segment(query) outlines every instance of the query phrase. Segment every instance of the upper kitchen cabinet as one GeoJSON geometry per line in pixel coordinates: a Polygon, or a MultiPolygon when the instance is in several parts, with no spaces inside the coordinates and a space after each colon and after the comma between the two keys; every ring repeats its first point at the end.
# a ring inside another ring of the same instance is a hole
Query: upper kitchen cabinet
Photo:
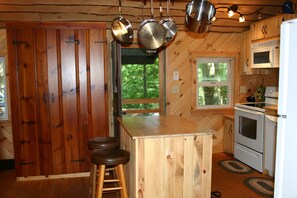
{"type": "Polygon", "coordinates": [[[241,74],[247,74],[245,75],[254,74],[252,73],[250,55],[251,57],[251,40],[250,31],[246,31],[241,34],[241,52],[240,56],[241,70],[241,74]]]}
{"type": "Polygon", "coordinates": [[[254,41],[254,40],[267,39],[280,36],[280,26],[282,22],[287,20],[295,18],[297,16],[294,14],[284,14],[280,15],[263,20],[260,21],[256,23],[253,23],[250,27],[251,40],[254,41]]]}
{"type": "Polygon", "coordinates": [[[60,24],[50,23],[46,24],[28,23],[9,23],[7,29],[8,65],[10,80],[11,105],[13,137],[15,152],[15,163],[18,176],[24,176],[49,175],[70,173],[85,172],[89,170],[89,153],[86,143],[89,138],[97,136],[108,136],[108,122],[106,68],[105,60],[106,46],[105,24],[95,23],[65,23],[60,24]]]}

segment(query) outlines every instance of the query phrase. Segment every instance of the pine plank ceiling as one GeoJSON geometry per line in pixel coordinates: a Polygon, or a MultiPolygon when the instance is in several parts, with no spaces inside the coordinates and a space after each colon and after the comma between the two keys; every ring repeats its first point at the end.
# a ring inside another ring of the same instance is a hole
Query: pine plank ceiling
{"type": "MultiPolygon", "coordinates": [[[[8,0],[0,0],[0,26],[4,27],[5,22],[17,21],[54,22],[64,21],[93,22],[107,22],[109,28],[110,27],[111,21],[119,15],[119,0],[8,0]]],[[[256,22],[261,19],[268,18],[282,13],[282,5],[285,0],[208,0],[213,3],[217,9],[216,20],[213,24],[210,31],[215,32],[242,32],[248,30],[251,23],[256,22]],[[239,15],[237,14],[231,18],[228,17],[227,12],[227,7],[235,4],[238,5],[238,12],[242,13],[245,17],[246,21],[242,23],[238,22],[239,15]]],[[[137,29],[142,21],[151,17],[151,3],[150,5],[151,0],[121,0],[122,6],[122,16],[130,21],[134,29],[137,29]]],[[[185,30],[184,23],[186,5],[190,0],[171,0],[170,7],[170,17],[174,19],[178,26],[179,30],[185,30]]],[[[161,1],[161,3],[164,10],[163,16],[166,17],[166,0],[154,0],[153,6],[154,8],[154,18],[160,20],[159,6],[161,1]]],[[[295,4],[297,0],[293,0],[295,4]]]]}

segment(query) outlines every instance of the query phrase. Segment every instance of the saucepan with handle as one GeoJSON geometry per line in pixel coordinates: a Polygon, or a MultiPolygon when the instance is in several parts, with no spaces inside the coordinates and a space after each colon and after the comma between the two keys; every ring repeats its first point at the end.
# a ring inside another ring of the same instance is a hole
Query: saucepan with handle
{"type": "Polygon", "coordinates": [[[153,0],[151,0],[151,18],[149,19],[144,20],[140,25],[138,31],[138,39],[141,44],[146,48],[150,50],[155,50],[162,46],[165,42],[166,31],[164,27],[157,21],[154,19],[153,12],[153,0]]]}
{"type": "MultiPolygon", "coordinates": [[[[173,40],[176,35],[176,34],[178,30],[178,28],[175,22],[172,18],[170,18],[169,12],[169,8],[170,0],[167,0],[167,4],[166,8],[167,18],[163,18],[160,22],[160,24],[162,24],[166,31],[165,44],[169,43],[172,39],[173,40]]],[[[161,10],[160,8],[160,12],[162,12],[161,10]]]]}
{"type": "Polygon", "coordinates": [[[134,42],[133,41],[133,29],[131,24],[128,20],[121,16],[121,0],[119,0],[119,16],[112,21],[111,28],[113,37],[119,42],[122,43],[126,44],[134,42]]]}

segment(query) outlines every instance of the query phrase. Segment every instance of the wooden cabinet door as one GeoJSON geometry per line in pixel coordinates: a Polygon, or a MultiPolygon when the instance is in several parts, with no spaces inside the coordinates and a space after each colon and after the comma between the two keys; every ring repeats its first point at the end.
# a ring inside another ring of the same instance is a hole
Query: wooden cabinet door
{"type": "Polygon", "coordinates": [[[224,121],[224,140],[225,138],[224,144],[224,148],[225,152],[234,154],[234,120],[228,119],[230,118],[225,118],[224,121]]]}
{"type": "Polygon", "coordinates": [[[246,31],[248,32],[243,32],[241,35],[241,52],[240,56],[241,60],[241,73],[244,74],[248,74],[246,75],[252,74],[251,63],[251,47],[250,31],[246,31]]]}
{"type": "Polygon", "coordinates": [[[11,76],[12,116],[17,172],[18,176],[44,175],[68,173],[84,172],[89,170],[89,153],[86,143],[89,138],[99,136],[108,136],[108,117],[105,63],[104,59],[106,46],[105,39],[105,29],[95,25],[75,28],[75,25],[69,26],[61,26],[55,27],[51,23],[48,27],[45,23],[40,27],[35,24],[24,28],[16,28],[12,25],[8,30],[9,53],[9,71],[11,76]]]}
{"type": "Polygon", "coordinates": [[[27,29],[25,30],[7,30],[8,52],[8,59],[10,80],[11,108],[11,113],[13,132],[13,138],[14,142],[16,167],[18,175],[22,175],[26,176],[33,175],[40,175],[39,144],[38,122],[37,105],[36,80],[35,54],[34,41],[34,33],[32,29],[27,29]]]}
{"type": "Polygon", "coordinates": [[[259,22],[252,24],[250,27],[251,36],[251,40],[253,40],[264,39],[265,37],[265,23],[263,22],[259,22]]]}
{"type": "Polygon", "coordinates": [[[280,36],[280,27],[282,20],[281,22],[281,17],[272,17],[274,18],[270,18],[266,20],[266,27],[265,34],[265,38],[270,38],[280,36]]]}

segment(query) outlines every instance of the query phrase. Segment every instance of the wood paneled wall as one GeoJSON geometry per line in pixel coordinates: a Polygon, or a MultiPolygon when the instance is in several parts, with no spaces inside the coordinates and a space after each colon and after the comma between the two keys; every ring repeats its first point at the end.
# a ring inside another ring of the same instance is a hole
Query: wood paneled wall
{"type": "Polygon", "coordinates": [[[230,34],[211,33],[199,35],[183,31],[179,31],[174,41],[168,46],[166,54],[167,55],[166,82],[167,93],[166,106],[166,111],[167,115],[177,115],[185,117],[194,121],[198,122],[201,129],[211,128],[215,131],[213,152],[223,152],[223,146],[224,128],[223,119],[225,114],[233,114],[233,108],[225,110],[207,110],[193,111],[192,102],[192,67],[196,60],[197,56],[227,56],[235,58],[234,85],[234,103],[239,102],[244,102],[246,96],[253,94],[257,87],[262,84],[265,86],[270,85],[277,85],[278,79],[278,70],[255,70],[253,75],[246,75],[239,73],[242,71],[239,58],[241,49],[240,40],[241,35],[236,33],[230,34]],[[173,81],[173,71],[179,71],[179,81],[173,81]],[[248,93],[241,94],[239,91],[240,86],[247,86],[248,93]],[[173,93],[172,89],[178,87],[179,87],[179,93],[173,93]]]}
{"type": "MultiPolygon", "coordinates": [[[[166,83],[167,95],[166,99],[167,107],[166,106],[167,115],[178,115],[183,116],[200,123],[201,128],[211,128],[215,130],[214,143],[213,152],[223,152],[223,114],[232,114],[233,110],[221,111],[203,111],[195,112],[191,111],[191,103],[192,97],[191,86],[192,66],[193,54],[201,53],[205,54],[218,53],[240,53],[241,49],[239,44],[240,40],[240,34],[225,34],[213,33],[198,35],[182,31],[179,31],[174,41],[166,49],[167,62],[166,71],[166,83]],[[181,80],[177,81],[172,81],[172,75],[173,71],[179,71],[181,80]],[[177,85],[180,86],[180,93],[177,94],[171,93],[172,87],[177,85]]],[[[235,84],[235,90],[238,90],[235,94],[235,102],[244,102],[246,96],[250,95],[255,91],[256,87],[263,83],[264,86],[278,84],[278,69],[272,69],[260,70],[258,69],[253,71],[255,75],[242,75],[239,73],[234,74],[238,78],[235,84]],[[243,94],[239,93],[239,86],[247,86],[248,93],[243,94]]],[[[0,159],[13,159],[13,144],[11,139],[12,133],[10,124],[6,124],[0,123],[1,131],[5,131],[0,138],[0,153],[5,154],[0,156],[0,159]],[[6,134],[5,144],[3,138],[3,134],[6,134]]],[[[6,54],[6,38],[5,29],[1,29],[0,33],[1,49],[6,54]]],[[[108,44],[112,40],[111,36],[111,32],[107,29],[107,36],[108,44]]],[[[108,45],[108,51],[110,51],[110,45],[108,45]]],[[[241,67],[238,63],[235,67],[241,67]]],[[[108,53],[106,57],[111,57],[108,53]]],[[[109,79],[109,87],[111,82],[109,79]]]]}

